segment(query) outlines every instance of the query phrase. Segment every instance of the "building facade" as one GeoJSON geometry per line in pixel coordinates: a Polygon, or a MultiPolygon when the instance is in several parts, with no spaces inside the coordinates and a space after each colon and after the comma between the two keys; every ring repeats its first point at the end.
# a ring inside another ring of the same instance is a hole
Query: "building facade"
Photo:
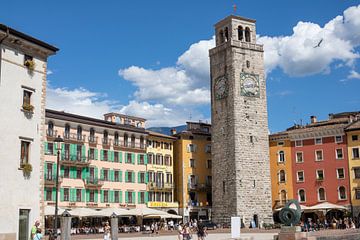
{"type": "Polygon", "coordinates": [[[245,225],[249,226],[252,220],[257,225],[261,222],[268,223],[272,222],[271,193],[268,128],[267,104],[263,57],[263,46],[256,43],[256,29],[255,20],[245,18],[237,16],[230,16],[215,24],[216,47],[209,51],[210,59],[211,93],[212,131],[213,189],[213,219],[219,223],[229,223],[232,216],[241,216],[245,225]]]}
{"type": "Polygon", "coordinates": [[[205,123],[187,122],[187,130],[172,135],[177,138],[174,144],[174,164],[176,201],[179,201],[179,212],[184,218],[184,222],[187,222],[191,219],[207,219],[211,218],[212,195],[211,189],[212,185],[212,178],[211,171],[212,167],[211,154],[211,125],[205,123]]]}
{"type": "Polygon", "coordinates": [[[148,181],[147,185],[148,195],[147,207],[154,208],[175,214],[178,214],[178,203],[174,201],[174,170],[173,147],[175,139],[174,137],[162,134],[156,132],[148,131],[147,142],[147,166],[148,181]]]}
{"type": "Polygon", "coordinates": [[[272,206],[273,210],[278,209],[284,206],[288,199],[293,199],[293,186],[292,165],[291,142],[287,133],[282,131],[281,133],[273,134],[269,136],[270,160],[271,175],[272,189],[272,206]]]}
{"type": "Polygon", "coordinates": [[[42,161],[43,157],[42,150],[42,143],[44,136],[43,128],[45,116],[46,81],[47,67],[47,58],[57,52],[57,48],[6,26],[0,24],[0,101],[4,104],[0,108],[1,122],[0,129],[4,136],[0,140],[0,193],[3,197],[0,201],[0,239],[15,239],[28,240],[30,228],[36,219],[40,218],[42,210],[39,204],[41,200],[41,195],[39,191],[42,187],[41,176],[43,169],[42,161]]]}
{"type": "Polygon", "coordinates": [[[59,189],[59,206],[65,208],[76,208],[80,207],[101,208],[141,208],[146,206],[148,196],[147,189],[147,176],[146,167],[147,163],[146,142],[145,119],[112,113],[105,114],[105,120],[96,119],[52,110],[46,110],[46,140],[44,144],[45,162],[44,183],[44,205],[54,205],[56,194],[55,188],[57,151],[54,141],[56,136],[61,136],[64,140],[60,150],[60,177],[61,181],[59,189]]]}

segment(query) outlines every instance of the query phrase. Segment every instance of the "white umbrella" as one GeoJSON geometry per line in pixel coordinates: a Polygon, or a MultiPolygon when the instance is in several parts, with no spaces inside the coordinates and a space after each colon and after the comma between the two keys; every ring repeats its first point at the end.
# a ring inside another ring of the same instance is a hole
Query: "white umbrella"
{"type": "Polygon", "coordinates": [[[323,203],[318,204],[307,208],[307,210],[328,210],[333,209],[342,210],[346,210],[348,209],[344,206],[331,203],[327,202],[323,202],[323,203]]]}
{"type": "Polygon", "coordinates": [[[74,208],[69,211],[69,212],[72,216],[87,217],[96,216],[100,216],[102,215],[97,215],[97,211],[93,209],[89,208],[74,208]]]}
{"type": "MultiPolygon", "coordinates": [[[[45,211],[45,216],[48,216],[55,215],[55,206],[45,206],[44,213],[45,211]]],[[[58,206],[58,213],[59,215],[63,213],[62,212],[66,209],[59,208],[58,206]]]]}

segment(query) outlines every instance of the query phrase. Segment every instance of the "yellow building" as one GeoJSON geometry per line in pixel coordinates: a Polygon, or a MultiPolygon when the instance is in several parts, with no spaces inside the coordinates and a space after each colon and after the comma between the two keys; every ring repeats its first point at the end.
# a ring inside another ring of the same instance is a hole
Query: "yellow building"
{"type": "Polygon", "coordinates": [[[349,168],[349,174],[351,194],[351,203],[353,207],[353,216],[358,217],[360,212],[360,153],[359,155],[360,149],[360,119],[359,121],[354,122],[348,126],[345,130],[347,137],[348,152],[349,168]]]}
{"type": "MultiPolygon", "coordinates": [[[[270,152],[270,164],[271,174],[272,196],[272,204],[273,210],[277,208],[282,207],[288,199],[293,199],[292,164],[291,142],[286,132],[280,132],[269,136],[270,152]]],[[[303,162],[300,158],[299,161],[303,162]]]]}
{"type": "Polygon", "coordinates": [[[147,153],[148,159],[147,166],[148,184],[147,182],[148,199],[147,206],[151,208],[155,208],[159,210],[163,210],[174,214],[178,214],[178,203],[174,201],[174,173],[173,150],[173,144],[176,138],[166,135],[150,131],[148,131],[147,142],[147,153]]]}
{"type": "Polygon", "coordinates": [[[181,215],[183,215],[185,223],[191,219],[209,219],[211,215],[212,196],[211,189],[212,184],[211,167],[211,125],[206,123],[187,122],[187,130],[173,135],[177,138],[174,145],[174,159],[175,185],[176,199],[179,203],[179,210],[181,215]]]}

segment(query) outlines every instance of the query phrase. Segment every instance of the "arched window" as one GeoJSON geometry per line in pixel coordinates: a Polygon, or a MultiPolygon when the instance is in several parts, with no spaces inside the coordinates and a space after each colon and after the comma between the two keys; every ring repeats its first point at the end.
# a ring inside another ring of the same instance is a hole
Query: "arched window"
{"type": "Polygon", "coordinates": [[[286,174],[284,170],[280,170],[279,173],[279,183],[284,183],[286,180],[286,174]]]}
{"type": "Polygon", "coordinates": [[[339,201],[340,200],[345,200],[347,199],[346,194],[346,192],[345,187],[341,186],[338,188],[339,201]]]}
{"type": "Polygon", "coordinates": [[[64,137],[65,139],[69,139],[70,137],[70,125],[68,124],[65,125],[64,137]]]}
{"type": "Polygon", "coordinates": [[[243,41],[243,28],[244,27],[240,26],[238,28],[238,40],[243,41]]]}
{"type": "Polygon", "coordinates": [[[319,188],[318,191],[318,200],[321,201],[325,201],[326,199],[325,195],[325,191],[324,188],[319,188]]]}
{"type": "Polygon", "coordinates": [[[299,202],[305,202],[306,201],[306,197],[305,190],[301,189],[298,191],[298,196],[299,202]]]}
{"type": "Polygon", "coordinates": [[[280,200],[282,204],[285,204],[287,200],[287,194],[285,190],[281,190],[280,195],[280,200]]]}
{"type": "Polygon", "coordinates": [[[218,35],[219,39],[219,43],[221,44],[224,43],[224,34],[222,30],[220,30],[218,35]]]}
{"type": "Polygon", "coordinates": [[[48,124],[48,128],[47,135],[50,136],[54,136],[54,126],[53,122],[50,121],[48,124]]]}
{"type": "Polygon", "coordinates": [[[125,132],[124,137],[124,146],[127,147],[128,147],[128,136],[125,132]]]}
{"type": "Polygon", "coordinates": [[[224,32],[225,38],[226,43],[229,39],[229,36],[228,27],[226,27],[224,32]]]}
{"type": "Polygon", "coordinates": [[[144,138],[142,135],[140,138],[140,147],[141,149],[145,148],[144,143],[144,138]]]}
{"type": "Polygon", "coordinates": [[[131,137],[131,147],[134,148],[135,148],[135,137],[133,134],[131,137]]]}
{"type": "Polygon", "coordinates": [[[103,136],[103,144],[108,144],[108,132],[105,130],[104,129],[103,136]]]}
{"type": "Polygon", "coordinates": [[[247,26],[245,29],[245,40],[246,42],[250,42],[251,41],[250,36],[250,30],[247,26]]]}
{"type": "Polygon", "coordinates": [[[115,132],[114,137],[114,145],[118,146],[119,144],[119,136],[118,132],[115,132]]]}
{"type": "Polygon", "coordinates": [[[83,127],[79,126],[77,128],[77,140],[82,141],[82,128],[83,127]]]}
{"type": "Polygon", "coordinates": [[[93,143],[94,141],[95,143],[95,131],[92,127],[90,130],[90,132],[89,141],[93,143]]]}
{"type": "Polygon", "coordinates": [[[279,151],[278,156],[278,162],[281,163],[285,162],[285,155],[284,151],[279,151]]]}

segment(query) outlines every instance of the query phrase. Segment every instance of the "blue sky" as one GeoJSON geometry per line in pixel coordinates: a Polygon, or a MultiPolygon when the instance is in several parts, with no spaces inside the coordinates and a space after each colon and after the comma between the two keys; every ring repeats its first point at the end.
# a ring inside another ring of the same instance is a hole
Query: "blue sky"
{"type": "Polygon", "coordinates": [[[360,12],[359,1],[344,0],[290,1],[222,1],[218,0],[148,1],[49,1],[39,0],[30,2],[13,0],[2,3],[1,23],[45,41],[60,48],[58,54],[49,59],[49,65],[47,107],[100,118],[106,111],[116,111],[148,118],[148,126],[172,126],[184,124],[186,120],[210,120],[208,60],[207,51],[213,46],[214,24],[233,12],[233,4],[237,4],[237,14],[257,20],[258,43],[264,44],[266,60],[269,125],[271,132],[280,131],[290,126],[295,122],[308,123],[310,115],[316,115],[320,119],[326,119],[328,113],[360,110],[360,71],[359,67],[360,25],[360,12]],[[321,48],[312,48],[323,38],[321,48]]]}

